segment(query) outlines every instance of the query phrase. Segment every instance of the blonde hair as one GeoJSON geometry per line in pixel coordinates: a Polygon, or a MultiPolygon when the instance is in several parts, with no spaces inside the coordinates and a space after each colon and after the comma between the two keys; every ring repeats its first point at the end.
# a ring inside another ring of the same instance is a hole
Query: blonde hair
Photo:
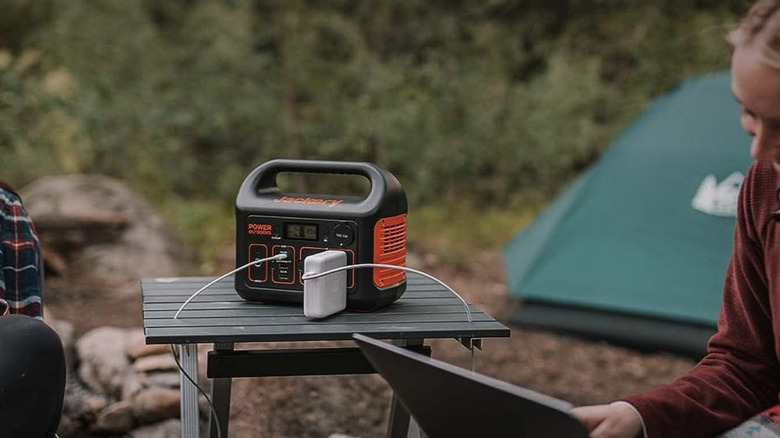
{"type": "Polygon", "coordinates": [[[760,0],[753,5],[737,27],[729,33],[727,39],[734,47],[750,45],[755,45],[764,63],[780,70],[780,0],[760,0]]]}

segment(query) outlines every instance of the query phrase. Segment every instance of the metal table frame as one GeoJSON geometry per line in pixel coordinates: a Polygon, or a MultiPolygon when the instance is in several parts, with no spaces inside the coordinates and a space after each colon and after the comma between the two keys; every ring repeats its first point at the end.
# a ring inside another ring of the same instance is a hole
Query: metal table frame
{"type": "MultiPolygon", "coordinates": [[[[361,374],[376,372],[356,347],[248,350],[235,350],[235,343],[252,342],[328,341],[350,340],[353,333],[361,333],[375,338],[388,340],[422,354],[431,355],[431,348],[424,345],[424,339],[441,338],[456,338],[468,348],[481,347],[481,338],[509,336],[509,328],[470,305],[473,322],[468,322],[464,305],[455,295],[431,280],[413,274],[408,276],[406,293],[395,303],[383,309],[370,313],[344,312],[318,321],[304,317],[301,306],[250,303],[240,298],[234,289],[232,276],[216,283],[189,303],[177,320],[172,317],[190,295],[214,278],[194,277],[142,279],[144,333],[147,344],[177,344],[182,367],[194,380],[198,375],[197,347],[201,343],[212,343],[214,348],[208,354],[206,375],[211,381],[211,394],[222,438],[228,437],[232,378],[282,376],[361,374]]],[[[181,401],[182,437],[199,437],[198,391],[195,386],[181,375],[181,401]]],[[[410,417],[394,397],[391,409],[387,437],[405,437],[410,428],[410,417]]],[[[217,423],[211,414],[209,424],[210,437],[217,437],[217,423]]]]}

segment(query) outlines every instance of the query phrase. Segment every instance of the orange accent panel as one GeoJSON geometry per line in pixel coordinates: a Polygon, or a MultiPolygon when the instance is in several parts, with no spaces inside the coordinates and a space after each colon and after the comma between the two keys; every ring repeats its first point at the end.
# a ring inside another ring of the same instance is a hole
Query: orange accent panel
{"type": "MultiPolygon", "coordinates": [[[[374,263],[383,264],[388,264],[400,266],[405,266],[406,258],[406,214],[396,216],[383,218],[375,223],[374,232],[373,259],[374,263]]],[[[392,269],[380,268],[373,268],[373,281],[375,286],[380,289],[386,289],[397,285],[406,280],[406,275],[404,271],[392,269]]]]}

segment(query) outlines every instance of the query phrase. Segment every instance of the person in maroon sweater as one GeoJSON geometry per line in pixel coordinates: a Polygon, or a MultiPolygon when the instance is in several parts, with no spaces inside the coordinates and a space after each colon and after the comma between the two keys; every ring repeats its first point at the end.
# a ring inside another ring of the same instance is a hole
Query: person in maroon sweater
{"type": "Polygon", "coordinates": [[[770,412],[763,418],[772,418],[769,408],[778,405],[780,390],[780,223],[773,216],[780,206],[780,46],[780,0],[761,0],[754,5],[729,39],[734,48],[731,62],[733,94],[741,106],[740,117],[742,127],[751,136],[750,153],[755,160],[744,181],[740,192],[733,252],[726,274],[723,298],[717,332],[709,341],[707,355],[685,375],[670,384],[659,386],[644,394],[627,397],[610,404],[575,408],[572,413],[587,427],[594,438],[676,438],[712,437],[730,430],[762,412],[770,412]]]}

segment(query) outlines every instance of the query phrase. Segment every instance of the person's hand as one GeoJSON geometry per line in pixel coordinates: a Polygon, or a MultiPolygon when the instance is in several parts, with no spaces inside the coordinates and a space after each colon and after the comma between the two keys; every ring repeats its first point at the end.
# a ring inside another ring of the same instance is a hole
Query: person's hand
{"type": "Polygon", "coordinates": [[[590,437],[595,438],[634,438],[642,436],[642,424],[640,416],[632,407],[625,403],[614,403],[606,405],[599,405],[579,407],[575,408],[571,411],[572,415],[582,423],[590,433],[590,437]]]}

